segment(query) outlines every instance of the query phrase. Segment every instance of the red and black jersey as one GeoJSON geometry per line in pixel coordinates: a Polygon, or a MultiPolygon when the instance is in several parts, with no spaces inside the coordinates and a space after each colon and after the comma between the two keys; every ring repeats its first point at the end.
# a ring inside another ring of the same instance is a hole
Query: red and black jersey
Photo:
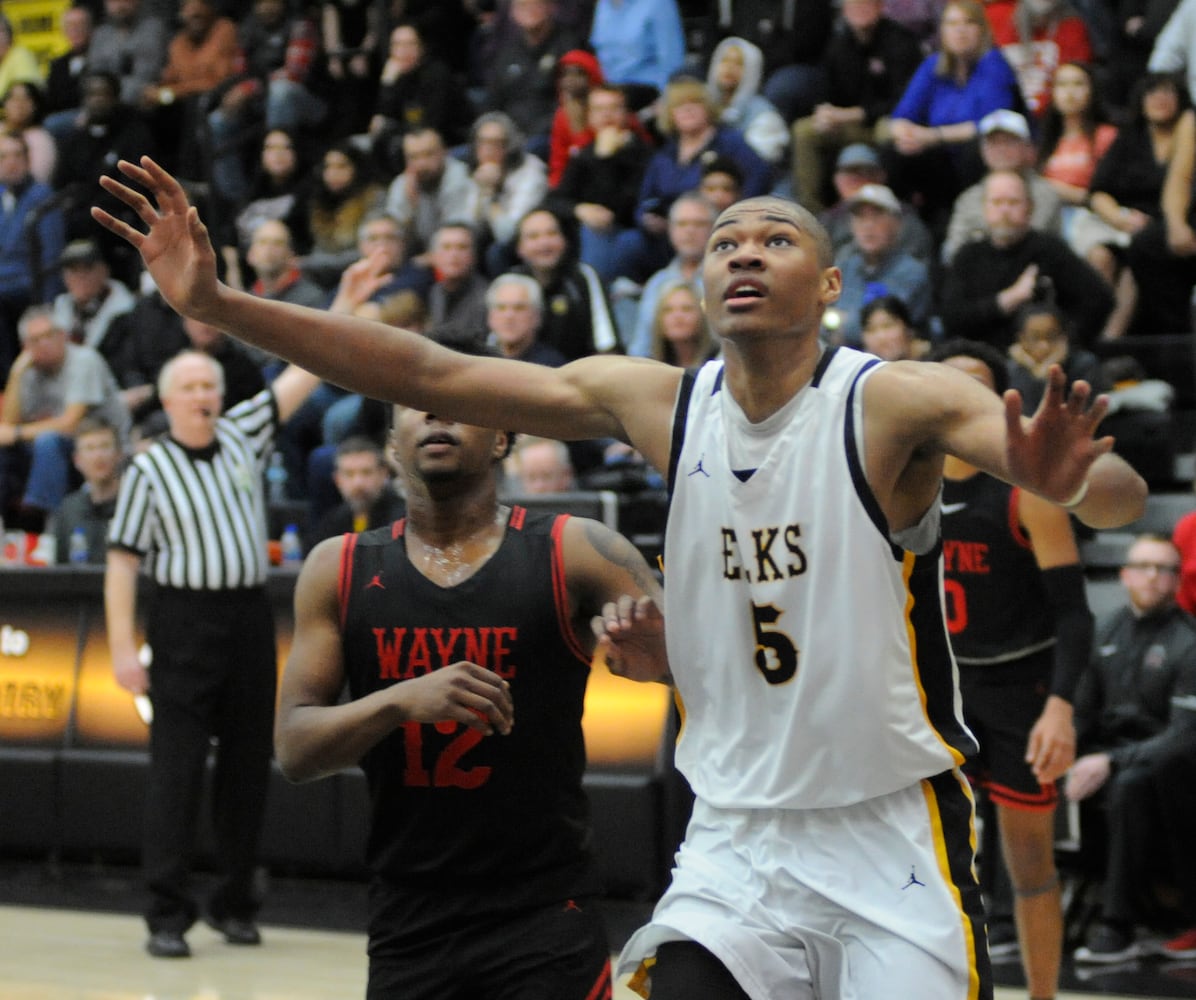
{"type": "Polygon", "coordinates": [[[1028,537],[1018,521],[1017,489],[982,472],[963,480],[943,480],[942,521],[945,603],[951,642],[957,661],[962,664],[1004,663],[1053,646],[1056,639],[1054,616],[1028,537]]]}
{"type": "Polygon", "coordinates": [[[582,788],[585,754],[581,723],[589,660],[570,625],[561,546],[566,517],[513,508],[501,546],[473,576],[447,589],[430,581],[409,562],[404,537],[405,520],[344,539],[340,583],[343,648],[350,694],[355,699],[465,659],[497,672],[510,683],[516,718],[511,734],[487,736],[454,722],[432,724],[406,723],[371,750],[362,761],[372,800],[372,822],[366,857],[374,873],[393,885],[441,891],[500,892],[526,904],[567,896],[585,889],[590,851],[588,805],[582,788]]]}

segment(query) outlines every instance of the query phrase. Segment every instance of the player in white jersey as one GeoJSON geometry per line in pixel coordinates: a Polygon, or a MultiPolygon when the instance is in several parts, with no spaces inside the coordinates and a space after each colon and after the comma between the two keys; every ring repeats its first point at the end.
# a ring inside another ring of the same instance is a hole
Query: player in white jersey
{"type": "MultiPolygon", "coordinates": [[[[558,369],[459,355],[407,331],[244,295],[219,283],[207,233],[177,182],[149,159],[119,168],[154,198],[107,178],[100,183],[138,213],[146,233],[93,209],[96,219],[136,246],[170,304],[351,389],[463,421],[570,440],[611,436],[632,444],[679,488],[666,551],[666,643],[684,719],[679,753],[699,796],[672,881],[651,924],[630,941],[623,965],[644,963],[638,984],[656,1000],[836,998],[992,996],[971,864],[971,802],[956,765],[968,748],[938,600],[936,505],[946,453],[1070,507],[1096,528],[1128,523],[1142,512],[1146,484],[1093,433],[1108,406],[1080,382],[1067,394],[1058,368],[1038,413],[1023,420],[1016,394],[1004,403],[947,366],[893,362],[855,379],[864,359],[846,350],[828,357],[818,337],[821,317],[841,288],[826,234],[807,211],[781,198],[746,199],[721,213],[708,244],[702,277],[708,318],[722,339],[724,360],[704,369],[687,396],[680,370],[642,359],[591,357],[558,369]],[[718,405],[736,427],[701,450],[718,405]],[[721,499],[700,492],[707,476],[721,499]]],[[[617,660],[622,639],[641,631],[638,608],[626,600],[605,615],[605,648],[617,660]]],[[[495,721],[499,710],[479,691],[475,707],[495,721]]]]}

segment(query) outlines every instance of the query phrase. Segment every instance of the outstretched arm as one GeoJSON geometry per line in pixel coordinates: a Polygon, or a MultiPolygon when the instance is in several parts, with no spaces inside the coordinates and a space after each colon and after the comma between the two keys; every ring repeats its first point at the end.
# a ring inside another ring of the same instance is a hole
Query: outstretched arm
{"type": "Polygon", "coordinates": [[[1001,399],[971,377],[945,365],[922,362],[899,362],[887,366],[869,381],[865,391],[868,475],[895,527],[911,523],[930,505],[938,489],[942,457],[948,454],[1070,510],[1091,527],[1102,528],[1121,526],[1141,516],[1147,492],[1145,481],[1122,459],[1111,453],[1113,438],[1093,436],[1109,405],[1103,396],[1090,404],[1091,388],[1081,380],[1067,390],[1062,369],[1052,365],[1043,399],[1033,418],[1022,417],[1020,395],[1012,389],[1001,399]],[[902,508],[902,498],[910,498],[910,509],[902,508]]]}
{"type": "Polygon", "coordinates": [[[508,683],[491,671],[463,661],[410,680],[401,681],[356,700],[338,704],[345,678],[337,584],[343,539],[338,537],[321,543],[306,560],[295,589],[296,632],[281,687],[274,737],[276,755],[284,774],[293,781],[308,781],[356,765],[365,753],[405,722],[457,721],[489,735],[509,732],[514,717],[508,683]]]}
{"type": "Polygon", "coordinates": [[[658,469],[667,467],[671,411],[681,370],[637,359],[606,357],[583,359],[559,370],[493,358],[468,357],[442,347],[417,334],[365,320],[263,299],[230,288],[217,280],[216,257],[203,224],[177,180],[146,156],[138,165],[122,160],[118,167],[130,182],[146,190],[150,196],[107,176],[100,181],[104,188],[131,208],[145,226],[144,232],[93,206],[93,218],[136,248],[166,300],[180,313],[204,320],[247,342],[285,358],[330,381],[370,397],[388,400],[481,426],[499,427],[564,439],[614,437],[634,444],[658,469]]]}

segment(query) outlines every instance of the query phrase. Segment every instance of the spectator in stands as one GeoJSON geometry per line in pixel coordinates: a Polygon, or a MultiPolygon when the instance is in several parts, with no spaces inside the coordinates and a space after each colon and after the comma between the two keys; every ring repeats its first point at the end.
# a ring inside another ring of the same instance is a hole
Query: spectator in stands
{"type": "Polygon", "coordinates": [[[1188,94],[1196,94],[1196,0],[1179,0],[1170,16],[1159,33],[1151,51],[1147,68],[1153,73],[1185,74],[1188,94]]]}
{"type": "Polygon", "coordinates": [[[67,332],[71,340],[105,353],[104,342],[111,324],[115,318],[130,311],[136,302],[128,286],[113,278],[98,243],[89,239],[70,241],[59,258],[58,263],[66,290],[53,300],[53,317],[56,325],[67,332]]]}
{"type": "Polygon", "coordinates": [[[565,443],[557,440],[520,435],[507,462],[508,476],[513,481],[512,488],[513,495],[539,495],[569,492],[576,489],[576,479],[568,447],[565,443]]]}
{"type": "MultiPolygon", "coordinates": [[[[1079,755],[1067,779],[1066,797],[1081,804],[1083,848],[1104,858],[1104,880],[1101,892],[1101,917],[1074,958],[1078,964],[1112,964],[1139,956],[1146,950],[1135,938],[1135,925],[1144,924],[1160,928],[1196,928],[1196,751],[1196,625],[1175,603],[1180,567],[1180,553],[1164,536],[1142,535],[1129,546],[1120,576],[1129,603],[1098,625],[1092,663],[1077,695],[1076,714],[1079,755]]],[[[1196,958],[1196,930],[1190,929],[1151,950],[1165,958],[1196,958]]]]}
{"type": "MultiPolygon", "coordinates": [[[[882,165],[881,159],[875,148],[863,143],[853,143],[840,151],[831,180],[838,200],[820,215],[819,220],[827,230],[833,250],[837,253],[852,241],[850,198],[866,184],[886,184],[887,174],[882,165]]],[[[935,259],[937,247],[930,232],[916,210],[909,202],[901,201],[902,219],[898,237],[898,246],[918,259],[930,262],[935,259]]]]}
{"type": "Polygon", "coordinates": [[[620,87],[597,83],[590,88],[586,98],[588,142],[572,151],[559,183],[548,202],[561,213],[571,215],[579,225],[580,259],[594,268],[602,280],[609,285],[616,277],[627,274],[627,258],[636,252],[635,209],[643,175],[652,150],[629,124],[625,97],[620,87]]]}
{"type": "Polygon", "coordinates": [[[717,157],[703,166],[701,180],[698,187],[699,194],[709,202],[717,214],[742,198],[743,180],[743,172],[733,160],[723,157],[717,157]]]}
{"type": "Polygon", "coordinates": [[[748,144],[762,159],[777,168],[786,157],[789,143],[788,127],[774,106],[760,93],[763,71],[763,57],[758,47],[743,39],[732,37],[719,42],[711,58],[707,78],[707,88],[715,107],[720,124],[738,129],[748,144]]]}
{"type": "Polygon", "coordinates": [[[932,295],[931,281],[927,264],[897,247],[902,215],[900,203],[890,189],[884,185],[870,184],[862,187],[850,199],[852,242],[837,252],[835,262],[841,273],[841,292],[835,305],[824,314],[823,323],[832,342],[858,347],[860,343],[860,310],[872,298],[884,295],[896,295],[905,303],[916,326],[924,326],[930,315],[932,295]]]}
{"type": "Polygon", "coordinates": [[[965,244],[955,256],[943,284],[940,311],[947,336],[968,335],[971,339],[984,341],[1005,352],[1014,338],[1016,312],[1028,302],[1052,302],[1073,318],[1078,344],[1090,344],[1096,339],[1113,307],[1113,294],[1098,273],[1071,251],[1061,238],[1031,228],[1032,205],[1028,185],[1020,172],[1009,170],[991,171],[983,183],[987,238],[965,244]]]}
{"type": "MultiPolygon", "coordinates": [[[[1117,127],[1108,121],[1092,67],[1086,63],[1066,62],[1057,67],[1051,86],[1051,99],[1041,116],[1038,140],[1038,160],[1042,175],[1052,184],[1065,206],[1075,210],[1087,205],[1091,182],[1097,165],[1117,136],[1117,127]]],[[[1069,212],[1064,234],[1076,251],[1084,255],[1073,240],[1074,214],[1069,212]]]]}
{"type": "MultiPolygon", "coordinates": [[[[156,392],[157,376],[166,362],[189,343],[182,326],[181,317],[167,304],[147,274],[132,310],[114,319],[103,344],[104,356],[121,388],[122,398],[131,417],[136,435],[144,439],[146,424],[161,408],[156,392]]],[[[149,424],[151,434],[155,425],[149,424]]]]}
{"type": "Polygon", "coordinates": [[[290,229],[283,220],[265,219],[258,224],[249,246],[248,262],[256,278],[249,290],[256,296],[316,307],[326,304],[328,295],[317,285],[304,277],[300,269],[290,229]]]}
{"type": "Polygon", "coordinates": [[[1178,5],[1179,0],[1119,0],[1112,11],[1114,23],[1110,32],[1110,50],[1103,61],[1102,72],[1105,96],[1114,120],[1120,120],[1123,111],[1131,108],[1127,101],[1136,83],[1146,74],[1148,61],[1160,32],[1178,5]]]}
{"type": "Polygon", "coordinates": [[[21,136],[0,132],[0,379],[6,379],[11,365],[18,352],[18,320],[31,304],[51,301],[62,288],[56,265],[65,243],[63,214],[53,203],[54,193],[47,185],[38,182],[31,176],[27,143],[21,136]]]}
{"type": "Polygon", "coordinates": [[[724,156],[734,160],[744,172],[743,196],[747,198],[767,193],[773,185],[772,169],[751,148],[738,130],[719,125],[717,112],[703,84],[698,80],[686,77],[670,82],[664,94],[657,125],[666,138],[665,144],[649,160],[642,183],[635,213],[641,236],[638,266],[641,278],[667,263],[669,255],[666,237],[668,210],[674,200],[682,193],[696,188],[700,182],[702,165],[716,156],[724,156]]]}
{"type": "Polygon", "coordinates": [[[417,27],[410,23],[400,23],[390,34],[388,54],[381,71],[372,115],[369,120],[368,135],[375,160],[384,177],[396,175],[404,169],[402,138],[409,131],[422,128],[435,129],[451,147],[465,141],[474,110],[467,95],[447,66],[429,54],[417,27]]]}
{"type": "Polygon", "coordinates": [[[443,223],[460,217],[467,207],[477,203],[477,188],[465,163],[447,153],[442,136],[434,129],[425,127],[409,131],[403,137],[402,144],[405,168],[389,185],[385,203],[387,212],[399,222],[411,254],[417,259],[425,253],[433,233],[443,223]]]}
{"type": "Polygon", "coordinates": [[[659,298],[664,288],[677,283],[690,283],[701,292],[701,264],[717,213],[712,205],[695,192],[688,192],[675,200],[669,209],[668,238],[673,255],[669,263],[651,276],[641,291],[635,327],[628,343],[628,353],[637,356],[650,356],[652,341],[652,324],[655,317],[659,298]]]}
{"type": "Polygon", "coordinates": [[[6,93],[15,82],[30,82],[41,85],[43,75],[36,56],[29,49],[15,41],[12,23],[7,17],[0,13],[0,94],[6,93]]]}
{"type": "Polygon", "coordinates": [[[940,26],[940,51],[927,57],[916,71],[892,114],[892,145],[887,147],[889,184],[901,197],[920,196],[922,214],[936,234],[943,231],[951,205],[957,195],[983,174],[976,143],[981,119],[994,110],[1015,108],[1020,100],[1016,75],[994,44],[982,6],[974,0],[951,0],[944,9],[940,26]]]}
{"type": "Polygon", "coordinates": [[[106,230],[92,222],[88,209],[93,202],[125,221],[135,221],[135,215],[121,202],[102,191],[96,192],[97,178],[103,174],[114,175],[119,159],[135,160],[142,155],[156,155],[157,143],[145,119],[137,109],[120,101],[120,80],[113,73],[88,67],[81,81],[82,105],[78,113],[70,116],[63,128],[59,140],[59,146],[70,154],[58,157],[52,186],[66,199],[64,209],[68,239],[93,238],[99,243],[116,277],[132,288],[141,269],[139,260],[106,230]]]}
{"type": "Polygon", "coordinates": [[[104,0],[104,17],[95,29],[88,48],[87,69],[89,73],[100,72],[111,74],[118,82],[118,90],[113,99],[124,105],[136,107],[147,89],[158,81],[166,61],[169,37],[166,25],[158,17],[142,12],[142,0],[104,0]]]}
{"type": "Polygon", "coordinates": [[[687,369],[696,368],[719,353],[721,345],[714,340],[704,314],[700,292],[691,282],[670,284],[661,290],[653,315],[649,356],[656,360],[687,369]]]}
{"type": "Polygon", "coordinates": [[[159,77],[145,86],[140,95],[139,104],[160,140],[159,153],[185,177],[194,180],[207,179],[206,153],[201,144],[201,126],[208,96],[233,76],[237,69],[239,53],[236,25],[230,18],[221,16],[214,0],[183,0],[179,10],[180,29],[169,42],[167,61],[159,77]]]}
{"type": "Polygon", "coordinates": [[[990,0],[984,9],[991,26],[994,41],[1017,75],[1024,105],[1030,118],[1039,118],[1049,104],[1054,74],[1063,62],[1090,63],[1094,56],[1088,29],[1079,11],[1067,0],[990,0]]]}
{"type": "Polygon", "coordinates": [[[1021,393],[1023,414],[1031,415],[1036,411],[1045,392],[1049,370],[1054,364],[1063,368],[1068,386],[1081,379],[1087,382],[1095,393],[1104,392],[1108,387],[1099,360],[1092,352],[1072,343],[1067,328],[1067,319],[1063,312],[1049,303],[1029,303],[1018,311],[1015,339],[1009,349],[1009,385],[1021,393]]]}
{"type": "Polygon", "coordinates": [[[88,67],[88,52],[94,28],[94,18],[90,8],[77,3],[63,11],[60,21],[62,35],[67,45],[67,50],[49,60],[45,85],[45,111],[47,115],[62,111],[70,112],[78,109],[81,103],[81,82],[83,74],[88,67]]]}
{"type": "Polygon", "coordinates": [[[55,558],[58,565],[79,561],[71,546],[71,539],[76,530],[81,529],[86,540],[86,563],[103,564],[106,556],[108,524],[113,515],[120,485],[123,461],[123,447],[117,429],[98,416],[86,416],[80,420],[75,432],[72,458],[75,469],[83,481],[79,488],[67,494],[51,518],[56,542],[55,558]]]}
{"type": "Polygon", "coordinates": [[[485,110],[506,112],[526,137],[527,149],[543,160],[548,158],[549,137],[558,103],[558,61],[565,53],[578,48],[581,40],[572,30],[556,21],[552,0],[511,0],[510,17],[515,29],[499,45],[494,54],[486,91],[485,110]]]}
{"type": "Polygon", "coordinates": [[[504,274],[493,280],[487,292],[486,301],[488,311],[489,343],[504,357],[558,368],[568,360],[561,352],[539,338],[538,331],[543,310],[543,300],[540,287],[533,278],[522,274],[504,274]]]}
{"type": "Polygon", "coordinates": [[[473,229],[467,223],[452,222],[442,225],[434,234],[429,254],[431,266],[436,279],[427,295],[428,306],[427,335],[440,342],[465,342],[480,343],[484,340],[487,328],[486,294],[488,283],[477,267],[477,240],[473,229]]]}
{"type": "Polygon", "coordinates": [[[3,95],[3,125],[6,131],[23,136],[29,150],[31,175],[38,181],[49,185],[52,181],[58,154],[55,138],[42,126],[44,106],[43,91],[37,83],[25,81],[14,81],[3,95]]]}
{"type": "Polygon", "coordinates": [[[394,491],[383,449],[371,438],[356,436],[347,438],[336,446],[333,480],[341,498],[340,504],[326,513],[309,531],[305,539],[305,551],[309,551],[322,540],[350,532],[356,533],[390,524],[405,514],[405,503],[394,491]]]}
{"type": "Polygon", "coordinates": [[[238,205],[248,197],[247,152],[254,145],[262,127],[296,132],[321,125],[329,109],[324,95],[323,58],[319,24],[312,14],[288,10],[287,0],[254,0],[252,9],[236,28],[239,51],[236,74],[219,84],[211,94],[207,116],[211,147],[211,177],[220,197],[238,205]]]}
{"type": "Polygon", "coordinates": [[[1196,286],[1196,179],[1196,114],[1189,108],[1180,118],[1174,133],[1174,143],[1161,194],[1162,218],[1153,220],[1133,236],[1128,251],[1128,261],[1139,289],[1132,331],[1144,334],[1193,332],[1192,292],[1196,286]]]}
{"type": "Polygon", "coordinates": [[[36,304],[23,314],[19,326],[22,350],[8,375],[0,417],[0,511],[17,515],[5,523],[21,523],[27,531],[42,532],[47,516],[58,507],[69,488],[73,437],[82,419],[91,414],[98,415],[117,428],[122,441],[127,438],[130,421],[114,377],[101,356],[91,348],[70,343],[65,331],[54,324],[50,306],[36,304]]]}
{"type": "Polygon", "coordinates": [[[919,336],[918,331],[911,321],[908,310],[901,298],[891,295],[883,295],[869,301],[861,310],[860,321],[862,349],[886,361],[909,360],[918,360],[930,349],[930,344],[919,336]]]}
{"type": "Polygon", "coordinates": [[[218,231],[214,240],[225,268],[225,280],[234,287],[244,288],[243,264],[254,234],[261,222],[268,220],[282,221],[288,228],[297,253],[304,254],[310,243],[307,228],[308,199],[311,195],[313,180],[294,134],[284,129],[268,130],[260,143],[258,162],[252,174],[247,195],[241,203],[232,206],[214,226],[218,231]]]}
{"type": "Polygon", "coordinates": [[[588,96],[592,87],[604,84],[604,78],[595,56],[586,50],[575,49],[564,53],[557,62],[557,75],[558,104],[551,124],[548,157],[548,176],[550,188],[555,188],[560,182],[570,158],[576,150],[591,142],[594,137],[589,121],[588,96]]]}
{"type": "Polygon", "coordinates": [[[306,276],[330,292],[336,288],[343,270],[360,256],[359,230],[364,219],[382,206],[386,190],[374,182],[367,157],[351,140],[341,140],[334,143],[324,152],[307,206],[306,228],[311,239],[311,250],[304,256],[301,266],[306,276]]]}
{"type": "Polygon", "coordinates": [[[884,15],[884,0],[843,0],[841,26],[831,35],[822,63],[826,78],[826,98],[815,107],[812,114],[798,119],[793,125],[793,197],[816,214],[823,212],[829,201],[826,177],[837,153],[854,143],[879,144],[888,132],[889,116],[923,57],[917,40],[909,30],[884,15]]]}
{"type": "Polygon", "coordinates": [[[474,202],[457,213],[473,223],[480,242],[486,247],[487,273],[498,274],[513,262],[513,242],[519,220],[529,211],[541,203],[548,191],[546,167],[542,158],[525,150],[525,140],[516,123],[503,111],[490,111],[478,116],[471,129],[469,151],[464,158],[474,184],[474,202]]]}
{"type": "Polygon", "coordinates": [[[527,214],[519,223],[516,251],[520,261],[512,270],[533,277],[541,288],[544,307],[540,320],[539,339],[571,360],[597,353],[618,352],[621,348],[620,339],[601,280],[592,268],[578,260],[574,229],[570,220],[543,206],[527,214]]]}
{"type": "MultiPolygon", "coordinates": [[[[677,0],[596,0],[588,43],[596,55],[606,80],[624,87],[630,108],[639,111],[662,94],[675,73],[683,67],[685,59],[685,39],[677,0]]],[[[657,125],[662,125],[658,114],[657,125]]]]}
{"type": "MultiPolygon", "coordinates": [[[[1032,229],[1062,237],[1062,200],[1052,185],[1035,168],[1036,151],[1025,116],[1009,110],[998,110],[985,116],[979,124],[981,155],[986,171],[1011,170],[1019,172],[1028,186],[1033,205],[1031,223],[1032,229]]],[[[955,199],[942,249],[942,262],[950,264],[958,250],[968,242],[984,238],[987,227],[984,212],[984,190],[982,182],[976,182],[955,199]]]]}
{"type": "MultiPolygon", "coordinates": [[[[1161,217],[1160,203],[1169,165],[1174,158],[1182,132],[1193,119],[1186,91],[1173,75],[1149,75],[1138,82],[1132,104],[1135,116],[1122,127],[1094,172],[1088,206],[1096,220],[1072,233],[1092,264],[1117,291],[1118,307],[1113,322],[1106,327],[1105,337],[1115,337],[1133,326],[1145,333],[1187,329],[1187,313],[1183,307],[1175,308],[1175,295],[1167,280],[1152,290],[1151,301],[1138,308],[1141,299],[1134,260],[1141,250],[1143,260],[1157,258],[1153,265],[1165,273],[1167,252],[1150,224],[1161,217]],[[1176,326],[1159,326],[1164,317],[1176,326]]],[[[1155,276],[1147,274],[1148,285],[1155,276]]]]}
{"type": "Polygon", "coordinates": [[[816,104],[825,98],[825,78],[820,64],[832,33],[835,16],[834,5],[828,0],[787,0],[779,5],[773,0],[717,0],[706,4],[717,38],[740,37],[757,46],[764,55],[764,95],[778,110],[787,123],[811,114],[816,104]]]}

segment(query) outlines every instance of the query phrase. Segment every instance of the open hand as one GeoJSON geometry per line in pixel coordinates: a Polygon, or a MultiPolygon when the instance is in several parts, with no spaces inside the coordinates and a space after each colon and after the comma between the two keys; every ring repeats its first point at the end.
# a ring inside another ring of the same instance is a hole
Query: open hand
{"type": "Polygon", "coordinates": [[[1110,436],[1095,439],[1093,434],[1108,410],[1108,398],[1102,395],[1089,406],[1091,387],[1082,380],[1074,383],[1068,392],[1065,375],[1059,365],[1052,365],[1047,374],[1047,387],[1037,411],[1027,422],[1022,419],[1020,394],[1015,390],[1006,391],[1004,398],[1007,435],[1008,464],[1015,481],[1025,484],[1037,494],[1062,505],[1073,498],[1085,483],[1089,470],[1098,457],[1112,450],[1114,439],[1110,436]]]}
{"type": "Polygon", "coordinates": [[[132,187],[106,175],[100,175],[100,186],[132,209],[148,228],[144,233],[95,206],[90,210],[94,219],[138,250],[158,289],[169,304],[181,314],[204,320],[217,299],[217,279],[216,256],[206,229],[178,181],[149,157],[142,157],[139,165],[123,160],[118,162],[119,171],[151,194],[153,202],[132,187]]]}
{"type": "Polygon", "coordinates": [[[616,602],[609,602],[604,606],[602,615],[595,615],[590,623],[597,640],[596,652],[613,674],[638,681],[665,681],[668,677],[667,655],[665,650],[663,617],[652,597],[644,596],[637,599],[625,594],[616,602]]]}

